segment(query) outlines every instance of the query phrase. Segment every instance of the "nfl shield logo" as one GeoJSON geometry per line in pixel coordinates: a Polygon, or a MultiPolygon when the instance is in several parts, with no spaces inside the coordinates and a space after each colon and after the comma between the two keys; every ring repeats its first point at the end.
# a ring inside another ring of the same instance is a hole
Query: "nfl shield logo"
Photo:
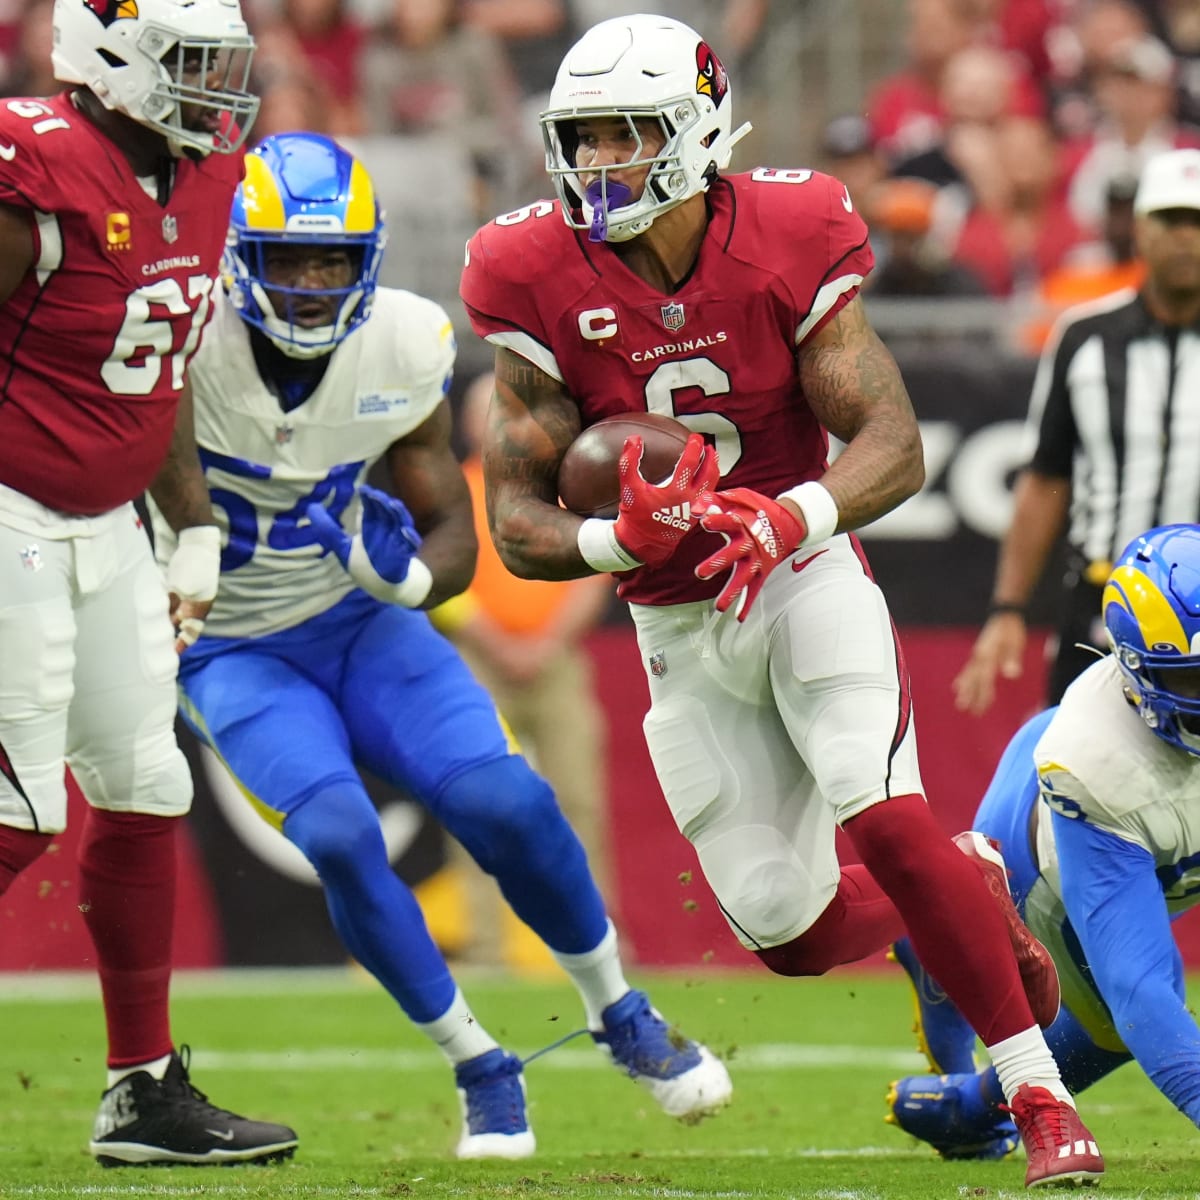
{"type": "Polygon", "coordinates": [[[663,323],[667,330],[673,332],[679,330],[685,323],[685,316],[683,304],[676,302],[661,306],[660,310],[663,323]]]}
{"type": "Polygon", "coordinates": [[[288,444],[292,439],[294,432],[294,428],[287,424],[276,427],[275,433],[275,442],[277,446],[283,446],[288,444]]]}
{"type": "Polygon", "coordinates": [[[40,547],[36,544],[31,544],[20,550],[20,558],[25,569],[35,572],[40,571],[45,565],[40,554],[40,547]]]}
{"type": "Polygon", "coordinates": [[[651,654],[648,659],[651,674],[655,677],[663,677],[667,672],[667,666],[664,652],[658,651],[651,654]]]}
{"type": "Polygon", "coordinates": [[[162,234],[164,241],[170,244],[175,242],[178,237],[178,228],[176,216],[171,215],[163,216],[162,225],[162,234]]]}

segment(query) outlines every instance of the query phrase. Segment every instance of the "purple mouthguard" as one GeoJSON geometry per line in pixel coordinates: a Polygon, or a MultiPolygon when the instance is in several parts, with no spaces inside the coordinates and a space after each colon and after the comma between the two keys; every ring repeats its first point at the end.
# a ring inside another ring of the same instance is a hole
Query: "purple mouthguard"
{"type": "Polygon", "coordinates": [[[610,181],[605,184],[600,178],[587,185],[586,198],[593,210],[592,222],[588,234],[588,240],[592,242],[602,242],[606,240],[608,212],[628,204],[632,195],[630,187],[616,181],[610,181]]]}

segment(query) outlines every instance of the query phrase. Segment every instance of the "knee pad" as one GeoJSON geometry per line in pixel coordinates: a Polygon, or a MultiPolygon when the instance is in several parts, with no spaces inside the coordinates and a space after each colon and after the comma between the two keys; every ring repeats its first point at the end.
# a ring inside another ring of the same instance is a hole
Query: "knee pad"
{"type": "Polygon", "coordinates": [[[576,840],[557,803],[552,789],[521,756],[511,755],[473,768],[452,779],[438,799],[433,812],[485,871],[494,874],[497,866],[518,856],[533,860],[561,853],[566,842],[576,840]]]}
{"type": "Polygon", "coordinates": [[[323,879],[365,869],[379,861],[387,865],[387,852],[378,815],[362,786],[347,783],[320,789],[285,817],[282,831],[306,856],[323,879]]]}
{"type": "Polygon", "coordinates": [[[768,825],[756,825],[729,830],[712,839],[700,839],[695,846],[704,873],[735,933],[747,948],[774,946],[792,940],[815,921],[836,893],[837,879],[830,879],[825,886],[819,884],[783,834],[768,825]]]}

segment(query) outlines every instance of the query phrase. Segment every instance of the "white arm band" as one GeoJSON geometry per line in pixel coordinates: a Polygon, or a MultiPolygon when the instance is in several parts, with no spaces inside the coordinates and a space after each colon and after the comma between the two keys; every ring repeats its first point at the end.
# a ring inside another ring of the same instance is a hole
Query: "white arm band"
{"type": "Polygon", "coordinates": [[[365,591],[379,600],[408,608],[418,608],[428,596],[432,588],[433,578],[430,570],[420,558],[415,557],[410,560],[404,579],[398,583],[392,583],[380,576],[371,563],[362,542],[361,535],[353,539],[347,565],[347,571],[357,584],[365,591]]]}
{"type": "Polygon", "coordinates": [[[780,494],[776,499],[793,501],[801,510],[807,527],[806,536],[800,544],[802,547],[828,540],[837,530],[839,515],[836,503],[827,489],[818,481],[808,481],[780,494]]]}
{"type": "Polygon", "coordinates": [[[601,518],[587,518],[579,527],[577,542],[581,555],[591,568],[598,573],[607,573],[628,571],[640,566],[641,562],[628,553],[620,544],[615,535],[615,521],[601,518]]]}
{"type": "Polygon", "coordinates": [[[178,531],[176,547],[166,565],[166,581],[168,590],[183,599],[204,602],[214,600],[217,591],[220,571],[221,537],[220,530],[216,525],[188,526],[178,531]]]}

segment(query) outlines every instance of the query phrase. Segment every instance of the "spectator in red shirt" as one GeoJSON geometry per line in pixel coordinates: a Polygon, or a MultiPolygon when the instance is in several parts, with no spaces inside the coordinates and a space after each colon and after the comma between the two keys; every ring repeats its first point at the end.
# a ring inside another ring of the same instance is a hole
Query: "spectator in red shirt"
{"type": "Polygon", "coordinates": [[[978,274],[993,294],[1001,296],[1036,286],[1041,277],[1064,262],[1072,249],[1087,241],[1089,234],[1078,226],[1058,196],[1058,150],[1047,122],[1023,117],[1007,117],[997,125],[993,158],[977,163],[974,176],[970,181],[977,201],[967,216],[953,249],[953,258],[978,274]]]}
{"type": "MultiPolygon", "coordinates": [[[[969,46],[995,42],[995,35],[987,5],[977,0],[909,0],[908,66],[882,82],[869,97],[867,110],[875,143],[892,163],[929,150],[938,142],[947,119],[941,94],[944,73],[954,56],[969,46]]],[[[1041,115],[1045,108],[1042,97],[1022,64],[1016,80],[1009,110],[1024,115],[1041,115]]]]}

